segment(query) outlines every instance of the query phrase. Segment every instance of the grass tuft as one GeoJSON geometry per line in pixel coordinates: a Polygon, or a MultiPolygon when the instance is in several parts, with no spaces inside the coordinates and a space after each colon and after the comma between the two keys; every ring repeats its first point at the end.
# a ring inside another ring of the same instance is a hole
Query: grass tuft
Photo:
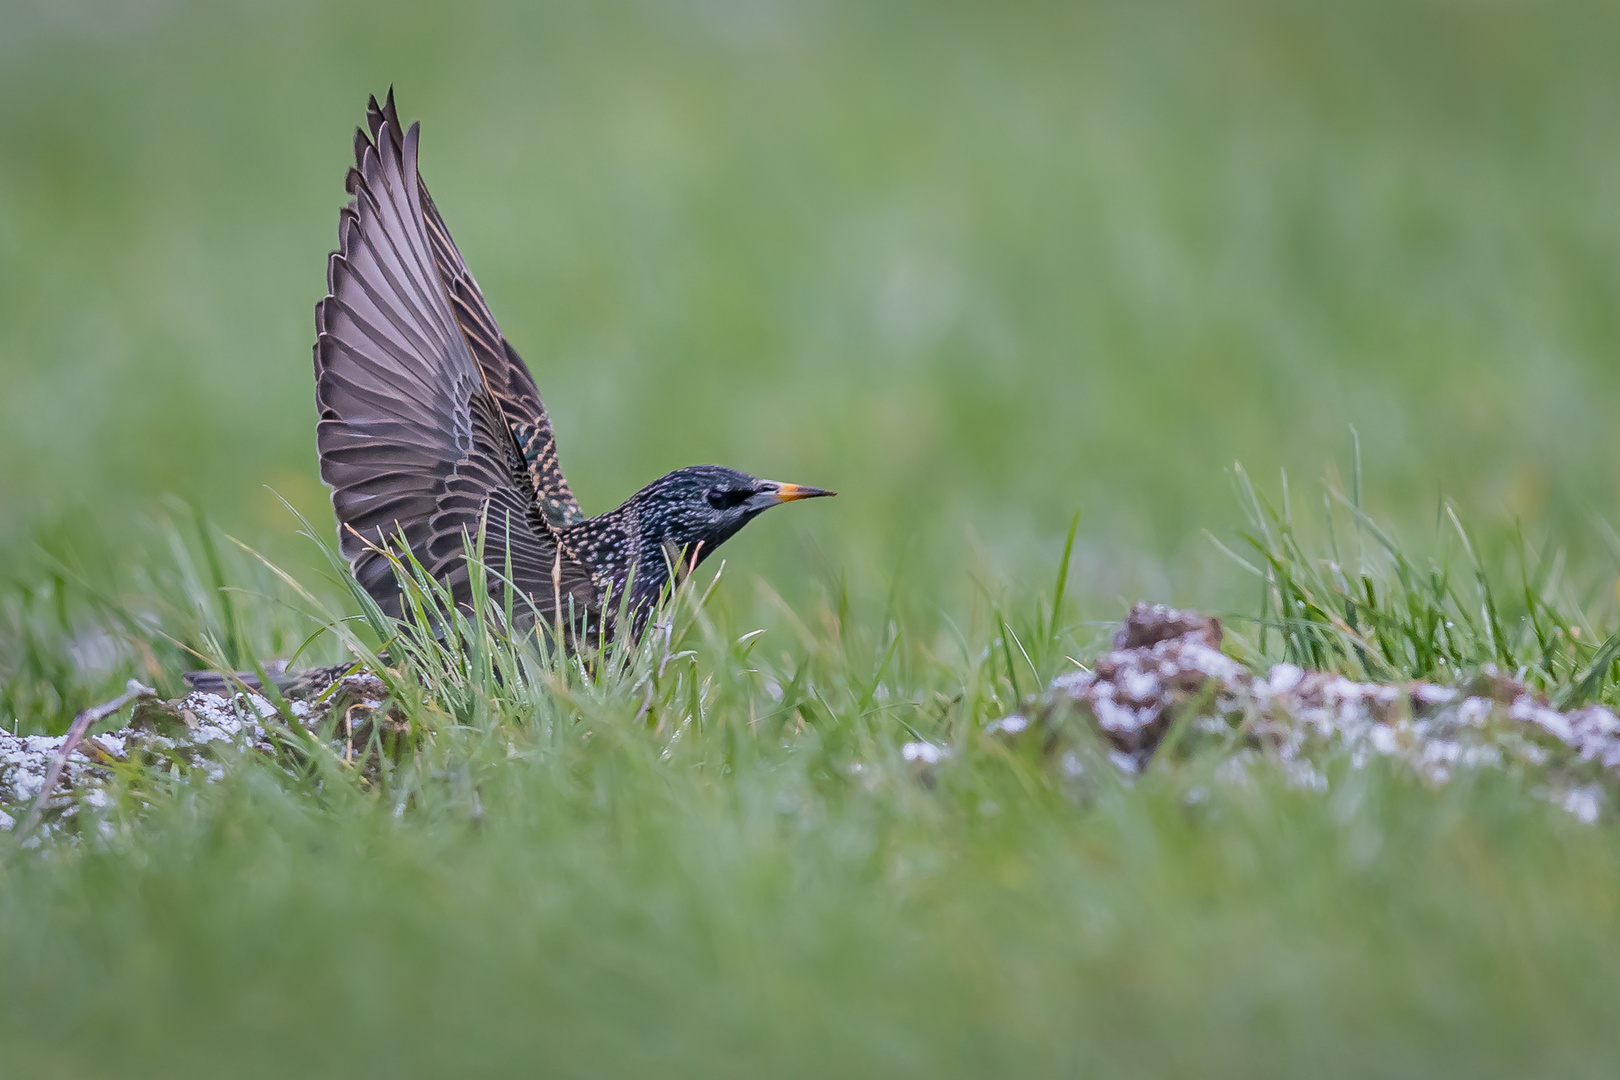
{"type": "Polygon", "coordinates": [[[1239,532],[1250,558],[1221,547],[1262,583],[1249,658],[1272,658],[1370,680],[1422,679],[1455,684],[1491,665],[1556,698],[1563,708],[1594,700],[1615,703],[1620,692],[1620,639],[1598,628],[1615,617],[1606,597],[1612,576],[1579,591],[1565,578],[1563,558],[1554,550],[1535,550],[1517,527],[1503,558],[1486,560],[1452,505],[1441,503],[1434,554],[1413,555],[1361,506],[1359,453],[1350,494],[1331,478],[1325,482],[1321,513],[1313,539],[1304,537],[1296,523],[1284,474],[1276,504],[1260,492],[1240,465],[1234,474],[1250,527],[1239,532]]]}

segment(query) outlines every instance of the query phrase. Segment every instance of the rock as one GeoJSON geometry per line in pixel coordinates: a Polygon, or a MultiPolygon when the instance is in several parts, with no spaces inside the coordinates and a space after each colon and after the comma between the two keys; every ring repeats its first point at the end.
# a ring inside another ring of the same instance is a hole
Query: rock
{"type": "Polygon", "coordinates": [[[1114,639],[1114,648],[1098,657],[1092,670],[1066,673],[1019,711],[985,727],[987,735],[1013,744],[1036,740],[1045,759],[1060,760],[1077,718],[1103,741],[1103,753],[1127,776],[1141,773],[1180,721],[1193,740],[1212,735],[1279,764],[1292,785],[1322,791],[1328,780],[1311,759],[1339,752],[1357,767],[1375,758],[1402,760],[1429,783],[1446,783],[1457,769],[1518,767],[1540,770],[1545,781],[1538,789],[1583,820],[1592,820],[1607,802],[1596,780],[1620,781],[1620,717],[1599,704],[1563,713],[1519,682],[1488,666],[1456,687],[1424,682],[1397,684],[1360,683],[1337,674],[1280,662],[1260,677],[1220,651],[1222,633],[1219,621],[1196,613],[1140,603],[1133,607],[1114,639]]]}

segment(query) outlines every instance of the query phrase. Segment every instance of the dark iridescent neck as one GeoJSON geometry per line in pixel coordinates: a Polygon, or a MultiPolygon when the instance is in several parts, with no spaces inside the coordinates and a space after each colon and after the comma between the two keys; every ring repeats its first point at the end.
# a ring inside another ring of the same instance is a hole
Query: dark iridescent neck
{"type": "Polygon", "coordinates": [[[639,609],[649,607],[657,598],[668,579],[668,567],[656,539],[645,537],[637,502],[633,499],[618,508],[575,524],[562,533],[565,545],[579,562],[590,568],[605,610],[612,611],[618,609],[627,581],[631,586],[630,607],[639,609]]]}

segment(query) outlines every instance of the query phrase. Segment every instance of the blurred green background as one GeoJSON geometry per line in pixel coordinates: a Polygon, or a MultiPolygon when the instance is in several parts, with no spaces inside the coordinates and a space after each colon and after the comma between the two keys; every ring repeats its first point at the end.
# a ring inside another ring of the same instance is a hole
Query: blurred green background
{"type": "Polygon", "coordinates": [[[1076,576],[1085,595],[1236,605],[1251,587],[1208,542],[1241,520],[1228,478],[1234,459],[1268,483],[1287,467],[1307,502],[1358,428],[1373,510],[1427,531],[1442,495],[1483,527],[1519,521],[1608,575],[1620,453],[1620,8],[1608,3],[1138,3],[953,5],[719,0],[618,4],[198,3],[187,0],[8,0],[0,24],[0,555],[14,577],[32,573],[31,549],[142,559],[139,521],[169,492],[201,503],[221,527],[300,567],[315,563],[267,485],[328,527],[314,456],[310,342],[351,144],[368,93],[396,85],[403,114],[423,121],[423,172],[506,332],[534,369],[559,433],[564,465],[588,512],[605,510],[666,469],[707,460],[843,491],[840,500],[770,516],[727,547],[733,565],[787,593],[828,572],[948,608],[984,574],[1049,576],[1072,512],[1084,508],[1076,576]]]}
{"type": "MultiPolygon", "coordinates": [[[[330,531],[314,454],[311,327],[365,96],[395,84],[402,113],[423,122],[422,170],[505,331],[536,372],[584,508],[604,511],[667,469],[707,460],[842,491],[840,499],[774,512],[729,543],[722,659],[702,664],[722,693],[707,734],[679,740],[630,723],[624,686],[582,724],[505,712],[481,727],[438,717],[409,768],[386,784],[300,780],[254,758],[211,785],[128,782],[105,830],[0,871],[0,1075],[237,1075],[603,1075],[1614,1076],[1612,1007],[1620,988],[1614,822],[1584,827],[1511,776],[1480,770],[1435,791],[1403,773],[1331,767],[1332,794],[1289,790],[1281,773],[1221,784],[1214,757],[1102,792],[1076,812],[1057,787],[979,744],[983,723],[1020,699],[1002,694],[978,590],[1004,591],[1019,626],[1050,585],[1071,515],[1083,508],[1066,621],[1108,621],[1139,596],[1255,615],[1254,581],[1214,546],[1242,525],[1233,461],[1274,494],[1286,468],[1297,513],[1310,518],[1359,431],[1368,507],[1417,551],[1445,541],[1436,510],[1452,499],[1500,581],[1513,531],[1560,551],[1595,635],[1613,628],[1620,507],[1620,5],[1575,0],[918,4],[808,0],[526,3],[0,0],[0,716],[22,732],[54,730],[135,673],[174,693],[201,615],[185,599],[230,596],[199,572],[176,588],[159,516],[191,526],[173,494],[301,574],[320,563],[269,486],[330,531]],[[925,789],[897,745],[913,736],[950,741],[959,765],[925,789]],[[786,727],[758,673],[813,691],[827,718],[786,727]],[[732,651],[740,630],[780,620],[757,576],[813,626],[732,651]],[[51,559],[82,567],[119,605],[51,580],[51,559]]],[[[309,628],[271,603],[249,604],[247,649],[295,646],[309,628]]]]}

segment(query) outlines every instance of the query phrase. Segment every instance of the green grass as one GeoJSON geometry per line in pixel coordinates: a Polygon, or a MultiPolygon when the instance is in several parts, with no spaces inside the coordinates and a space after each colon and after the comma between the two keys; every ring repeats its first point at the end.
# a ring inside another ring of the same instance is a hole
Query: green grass
{"type": "MultiPolygon", "coordinates": [[[[190,1075],[227,1061],[243,1075],[386,1070],[420,1075],[509,1073],[734,1075],[1047,1074],[1606,1076],[1614,1064],[1607,1005],[1620,986],[1613,819],[1582,827],[1511,774],[1467,771],[1438,791],[1385,762],[1357,772],[1340,753],[1317,763],[1332,780],[1328,796],[1288,789],[1281,770],[1252,770],[1246,785],[1219,779],[1220,754],[1202,750],[1127,784],[1092,755],[1081,786],[980,731],[1095,643],[1043,589],[1025,610],[988,609],[957,632],[919,640],[903,624],[850,621],[829,603],[785,616],[787,627],[748,631],[716,601],[723,584],[689,581],[640,645],[572,662],[463,617],[449,645],[371,614],[358,622],[284,582],[286,607],[242,592],[232,607],[243,648],[267,645],[292,609],[364,657],[385,634],[399,664],[385,675],[411,730],[403,739],[353,759],[293,739],[279,762],[228,756],[225,780],[211,785],[126,769],[119,798],[73,846],[53,841],[48,854],[0,848],[0,968],[19,993],[0,1011],[9,1064],[32,1075],[190,1075]],[[952,751],[925,779],[899,750],[920,737],[952,751]]],[[[226,617],[214,587],[176,574],[171,645],[225,661],[226,617]]],[[[1303,552],[1268,564],[1298,594],[1321,559],[1303,552]]],[[[1255,650],[1259,627],[1293,642],[1325,629],[1258,621],[1237,648],[1255,650]]],[[[276,576],[242,552],[219,551],[222,574],[276,576]]],[[[1430,603],[1429,593],[1375,586],[1387,609],[1430,603]]],[[[444,598],[425,583],[412,594],[429,622],[444,598]]],[[[1538,617],[1577,626],[1578,610],[1548,602],[1538,617]]],[[[1479,656],[1483,638],[1451,635],[1479,656]]]]}
{"type": "MultiPolygon", "coordinates": [[[[422,1075],[503,1073],[530,1062],[547,1074],[641,1073],[754,1075],[1046,1073],[1604,1075],[1614,1063],[1606,1016],[1620,977],[1613,828],[1580,826],[1504,774],[1466,774],[1438,792],[1378,765],[1359,773],[1330,758],[1331,795],[1294,792],[1264,769],[1245,787],[1215,780],[1216,756],[1199,755],[1127,787],[1094,761],[1081,791],[977,732],[1018,700],[994,634],[1017,633],[1038,672],[1078,645],[1063,631],[1044,649],[1040,624],[994,615],[959,644],[899,642],[841,623],[828,607],[783,650],[702,606],[707,589],[694,582],[666,613],[670,634],[588,669],[463,622],[457,647],[395,641],[404,663],[389,679],[414,727],[414,740],[375,768],[348,766],[318,746],[283,762],[237,761],[221,784],[196,786],[136,774],[101,832],[47,857],[9,851],[0,903],[0,962],[18,993],[0,1013],[11,1065],[32,1075],[189,1074],[228,1060],[242,1074],[396,1069],[422,1075]],[[954,750],[927,786],[900,756],[899,742],[920,735],[954,750]]],[[[332,627],[364,651],[366,628],[332,627]]],[[[195,642],[214,649],[217,624],[195,642]]]]}
{"type": "Polygon", "coordinates": [[[1562,551],[1532,549],[1517,530],[1507,568],[1491,568],[1480,556],[1470,532],[1450,504],[1441,505],[1439,553],[1419,562],[1362,508],[1359,444],[1350,494],[1330,480],[1324,487],[1323,550],[1311,551],[1294,519],[1285,476],[1279,504],[1265,498],[1239,468],[1239,487],[1250,515],[1250,529],[1239,533],[1254,561],[1221,545],[1231,558],[1262,582],[1252,661],[1275,654],[1305,668],[1332,670],[1375,681],[1414,679],[1454,683],[1492,667],[1550,696],[1559,708],[1573,708],[1591,700],[1613,701],[1620,684],[1620,631],[1605,638],[1599,627],[1613,622],[1611,598],[1568,580],[1562,551]]]}
{"type": "Polygon", "coordinates": [[[53,732],[136,676],[176,695],[184,668],[286,657],[329,664],[384,637],[277,495],[330,536],[314,461],[308,347],[349,141],[366,94],[395,82],[403,111],[424,120],[423,170],[505,329],[538,374],[576,492],[598,511],[669,468],[706,459],[842,491],[839,499],[775,512],[729,543],[719,585],[677,598],[670,637],[587,671],[479,630],[462,656],[416,641],[390,684],[414,730],[375,770],[296,746],[284,762],[234,761],[217,785],[130,770],[100,830],[29,853],[0,838],[0,1075],[232,1074],[1613,1076],[1612,1004],[1620,987],[1620,844],[1611,815],[1586,828],[1508,773],[1465,774],[1436,790],[1396,767],[1322,760],[1330,793],[1297,792],[1264,768],[1238,787],[1203,750],[1125,785],[1094,767],[1081,788],[979,733],[1059,672],[1094,655],[1132,599],[1163,599],[1220,614],[1249,663],[1291,659],[1364,677],[1462,679],[1489,662],[1562,699],[1620,703],[1615,660],[1620,296],[1620,20],[1610,4],[1295,3],[1290,0],[1049,5],[291,3],[274,7],[135,3],[0,10],[0,723],[53,732]],[[952,748],[928,786],[900,752],[917,737],[952,748]]]}

